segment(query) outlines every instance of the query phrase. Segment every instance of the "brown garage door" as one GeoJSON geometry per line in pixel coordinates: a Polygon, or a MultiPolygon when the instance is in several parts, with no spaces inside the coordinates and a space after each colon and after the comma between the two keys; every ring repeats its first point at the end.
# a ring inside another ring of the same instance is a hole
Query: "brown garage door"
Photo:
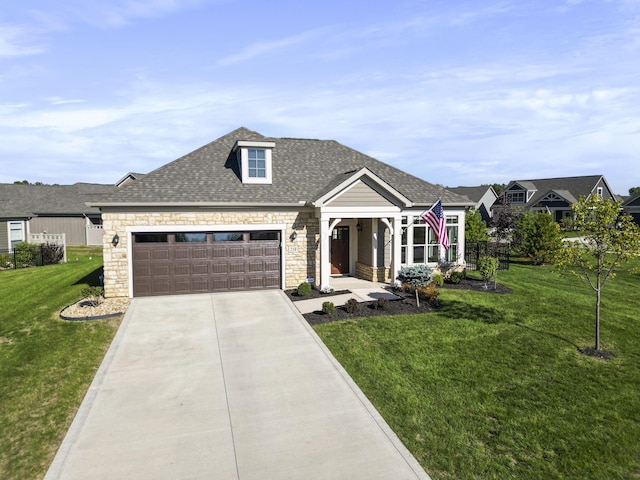
{"type": "Polygon", "coordinates": [[[277,288],[281,285],[281,276],[280,233],[276,231],[248,232],[138,233],[133,235],[133,295],[137,297],[145,296],[277,288]]]}

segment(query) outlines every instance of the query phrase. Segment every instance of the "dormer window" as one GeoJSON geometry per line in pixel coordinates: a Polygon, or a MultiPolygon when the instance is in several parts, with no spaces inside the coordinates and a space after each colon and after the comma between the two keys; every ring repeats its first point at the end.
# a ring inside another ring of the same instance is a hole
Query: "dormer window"
{"type": "Polygon", "coordinates": [[[234,149],[236,152],[242,178],[242,182],[246,184],[272,184],[272,150],[275,145],[275,142],[247,141],[237,141],[234,149]]]}
{"type": "Polygon", "coordinates": [[[525,203],[525,192],[521,191],[518,191],[514,192],[508,192],[506,193],[506,197],[507,203],[525,203]]]}
{"type": "Polygon", "coordinates": [[[266,151],[263,149],[248,149],[248,174],[249,178],[266,178],[266,151]]]}

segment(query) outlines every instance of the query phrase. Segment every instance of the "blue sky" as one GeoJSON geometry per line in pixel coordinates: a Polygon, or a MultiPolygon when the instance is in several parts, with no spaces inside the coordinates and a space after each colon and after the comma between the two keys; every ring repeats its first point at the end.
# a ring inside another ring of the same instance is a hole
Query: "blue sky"
{"type": "Polygon", "coordinates": [[[130,171],[146,173],[241,126],[272,136],[334,139],[436,184],[455,186],[561,176],[604,174],[616,193],[627,194],[630,187],[640,186],[640,0],[600,0],[351,1],[113,0],[33,0],[3,4],[0,19],[0,183],[24,180],[66,184],[79,181],[113,183],[130,171]]]}

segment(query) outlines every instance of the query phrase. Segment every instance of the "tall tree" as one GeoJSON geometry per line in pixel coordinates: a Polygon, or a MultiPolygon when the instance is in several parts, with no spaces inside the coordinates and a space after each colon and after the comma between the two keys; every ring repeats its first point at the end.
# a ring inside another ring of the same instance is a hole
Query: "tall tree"
{"type": "Polygon", "coordinates": [[[633,187],[629,188],[629,194],[630,196],[634,196],[640,194],[640,186],[636,186],[638,187],[633,187]]]}
{"type": "Polygon", "coordinates": [[[555,222],[552,215],[546,212],[538,212],[528,211],[517,221],[515,234],[516,242],[521,253],[531,259],[536,266],[550,262],[558,251],[562,244],[560,229],[559,225],[555,222]]]}
{"type": "Polygon", "coordinates": [[[502,192],[506,189],[506,184],[494,183],[491,185],[498,196],[500,196],[502,192]]]}
{"type": "Polygon", "coordinates": [[[621,202],[602,198],[592,194],[587,200],[583,196],[572,207],[574,218],[569,222],[571,227],[584,233],[584,237],[576,241],[565,241],[558,257],[558,265],[576,275],[585,278],[589,286],[595,293],[595,351],[601,350],[600,337],[600,312],[602,291],[608,279],[615,278],[615,269],[634,257],[640,255],[640,230],[631,217],[622,213],[621,202]]]}
{"type": "Polygon", "coordinates": [[[483,219],[481,213],[477,209],[473,208],[466,213],[465,220],[465,240],[467,243],[471,243],[488,241],[489,237],[487,231],[487,225],[483,219]]]}
{"type": "Polygon", "coordinates": [[[492,225],[494,228],[492,236],[498,241],[510,241],[512,238],[514,230],[518,221],[523,213],[521,209],[512,207],[511,203],[504,203],[501,207],[495,210],[492,225]]]}

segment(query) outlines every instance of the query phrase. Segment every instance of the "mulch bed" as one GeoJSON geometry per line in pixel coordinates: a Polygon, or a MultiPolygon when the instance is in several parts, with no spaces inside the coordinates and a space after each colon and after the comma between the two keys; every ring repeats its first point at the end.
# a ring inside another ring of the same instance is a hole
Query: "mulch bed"
{"type": "MultiPolygon", "coordinates": [[[[376,308],[375,302],[361,302],[359,312],[349,313],[344,306],[337,306],[332,315],[317,311],[303,315],[310,325],[316,325],[344,320],[376,316],[388,316],[408,314],[417,314],[433,312],[440,308],[440,303],[437,299],[432,305],[425,301],[420,301],[420,307],[416,305],[415,294],[403,292],[389,287],[390,292],[400,297],[400,300],[391,300],[387,302],[384,309],[376,308]]],[[[483,281],[472,278],[465,278],[458,284],[445,284],[438,288],[445,289],[468,290],[490,293],[506,294],[512,291],[499,283],[495,290],[491,282],[486,289],[483,281]]],[[[332,294],[326,294],[314,289],[309,295],[301,297],[297,295],[297,290],[289,290],[285,292],[293,302],[315,298],[325,298],[330,302],[332,296],[351,293],[349,290],[336,291],[332,294]]]]}

